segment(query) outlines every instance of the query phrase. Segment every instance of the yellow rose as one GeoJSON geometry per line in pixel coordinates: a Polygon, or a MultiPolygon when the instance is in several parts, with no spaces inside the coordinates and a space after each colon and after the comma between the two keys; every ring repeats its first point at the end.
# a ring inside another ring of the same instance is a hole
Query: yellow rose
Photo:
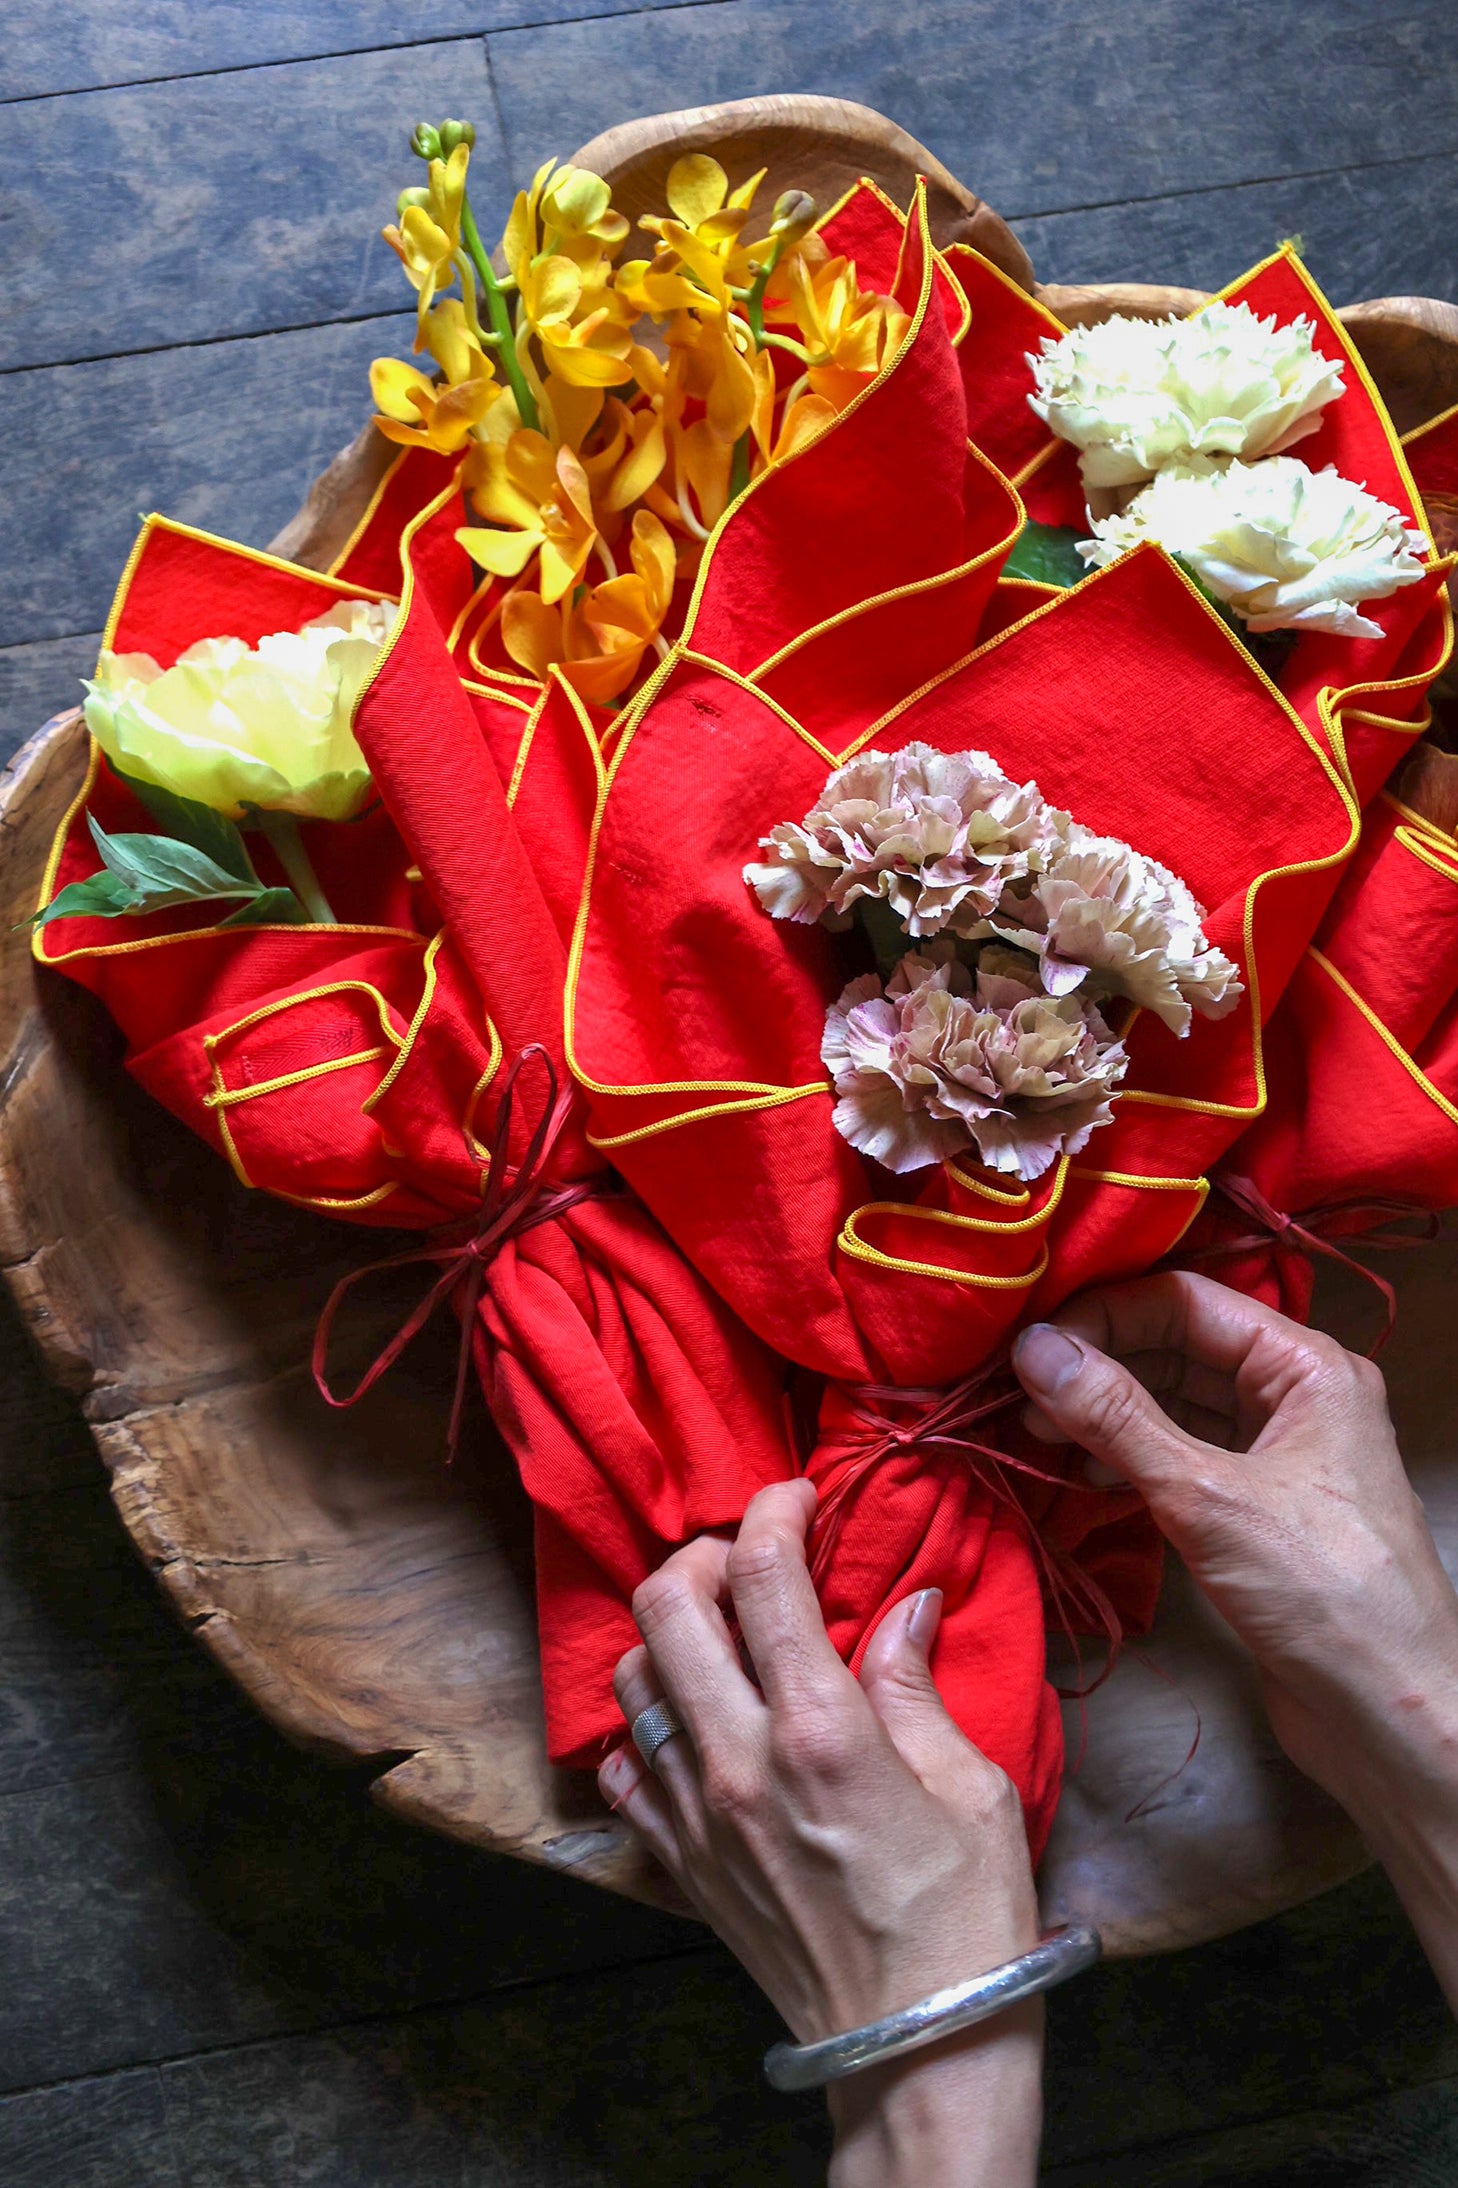
{"type": "Polygon", "coordinates": [[[153,784],[238,820],[245,805],[310,818],[344,821],[360,809],[369,793],[370,771],[350,728],[351,710],[389,629],[394,611],[390,605],[346,599],[299,630],[265,635],[254,648],[231,636],[205,639],[188,648],[167,671],[149,655],[102,652],[95,681],[88,682],[84,713],[88,726],[112,764],[127,777],[153,784]]]}

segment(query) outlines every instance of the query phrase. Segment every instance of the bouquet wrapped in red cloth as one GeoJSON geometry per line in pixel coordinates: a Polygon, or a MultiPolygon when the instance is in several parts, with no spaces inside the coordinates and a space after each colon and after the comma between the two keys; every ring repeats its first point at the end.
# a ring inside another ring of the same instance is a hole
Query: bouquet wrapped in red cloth
{"type": "MultiPolygon", "coordinates": [[[[1242,394],[1241,429],[1195,418],[1179,358],[1118,444],[1059,393],[1059,325],[975,252],[932,253],[922,228],[864,185],[814,229],[783,199],[761,259],[734,257],[753,191],[692,160],[675,169],[657,257],[603,276],[616,220],[596,179],[542,170],[506,238],[548,372],[497,388],[464,302],[421,321],[444,382],[398,367],[375,390],[404,453],[330,579],[153,521],[121,586],[103,657],[128,693],[56,848],[37,951],[107,1001],[140,1081],[257,1186],[348,1220],[426,1233],[390,1260],[421,1260],[464,1317],[488,1400],[534,1501],[549,1742],[557,1760],[591,1762],[619,1724],[609,1688],[635,1582],[692,1533],[734,1524],[754,1489],[803,1465],[821,1488],[813,1564],[831,1634],[852,1665],[884,1612],[924,1585],[945,1593],[934,1670],[953,1714],[1019,1784],[1036,1852],[1053,1814],[1062,1760],[1057,1704],[1044,1679],[1044,1614],[1095,1633],[1147,1627],[1159,1578],[1158,1543],[1133,1495],[1091,1491],[1018,1437],[1004,1362],[1012,1332],[1087,1283],[1137,1274],[1179,1246],[1206,1200],[1209,1174],[1265,1109],[1277,1041],[1310,1066],[1327,1030],[1297,1015],[1309,941],[1358,886],[1362,812],[1413,738],[1447,642],[1447,605],[1400,448],[1340,329],[1289,253],[1219,302],[1243,327],[1309,326],[1242,394]],[[1368,555],[1342,594],[1230,564],[1219,507],[1247,450],[1258,490],[1322,497],[1281,467],[1292,438],[1385,513],[1342,504],[1368,555]],[[252,723],[272,772],[180,800],[125,722],[155,722],[154,676],[252,723]],[[368,642],[366,665],[334,674],[315,775],[291,780],[268,709],[267,676],[305,676],[288,634],[315,651],[368,642]],[[1049,575],[1103,468],[1126,473],[1082,558],[1108,567],[1049,575]],[[614,296],[667,322],[663,353],[634,345],[614,296]],[[1258,662],[1239,627],[1294,632],[1258,662]],[[1373,598],[1372,538],[1393,578],[1373,598]],[[179,836],[160,865],[148,822],[179,836]]],[[[423,298],[460,247],[459,144],[396,244],[423,298]]]]}
{"type": "MultiPolygon", "coordinates": [[[[822,441],[757,482],[711,541],[675,654],[619,728],[598,811],[568,985],[569,1060],[590,1097],[593,1136],[750,1328],[827,1381],[810,1469],[823,1491],[815,1568],[832,1633],[852,1663],[891,1601],[932,1582],[946,1592],[936,1674],[954,1714],[1021,1784],[1035,1842],[1052,1810],[1060,1758],[1054,1702],[1042,1686],[1040,1582],[1062,1566],[1074,1616],[1097,1590],[1127,1627],[1147,1622],[1158,1563],[1128,1503],[1030,1477],[983,1373],[1002,1358],[1011,1331],[1087,1283],[1139,1273],[1176,1247],[1204,1199],[1207,1174],[1264,1104],[1263,1031],[1358,839],[1361,808],[1406,742],[1444,644],[1437,569],[1384,604],[1373,637],[1299,636],[1276,686],[1184,572],[1147,547],[977,644],[996,569],[1020,518],[1009,485],[968,447],[967,384],[1011,345],[979,318],[956,350],[912,228],[900,279],[912,326],[892,364],[822,441]],[[1205,907],[1205,934],[1240,970],[1240,1007],[1177,1040],[1148,1007],[1126,1030],[1127,1072],[1109,1124],[1024,1182],[967,1154],[895,1174],[848,1143],[828,1076],[827,1010],[867,958],[819,923],[771,919],[745,871],[777,836],[819,834],[806,857],[831,862],[825,808],[851,800],[853,833],[881,792],[855,755],[990,754],[1003,775],[1177,874],[1205,907]]],[[[1360,377],[1324,416],[1323,449],[1344,470],[1359,461],[1418,519],[1389,427],[1360,377]]],[[[1295,288],[1335,356],[1351,357],[1320,301],[1285,256],[1249,285],[1268,309],[1276,283],[1295,288]]],[[[1024,335],[1034,308],[984,273],[984,289],[1024,335]]],[[[982,388],[982,430],[1003,449],[1023,447],[982,388]]]]}
{"type": "MultiPolygon", "coordinates": [[[[58,840],[44,895],[57,912],[36,934],[40,958],[98,992],[128,1038],[128,1068],[157,1099],[215,1146],[243,1182],[344,1220],[427,1232],[406,1251],[466,1313],[487,1396],[534,1502],[549,1745],[557,1761],[592,1764],[619,1723],[611,1691],[611,1668],[632,1637],[631,1590],[681,1541],[736,1520],[754,1490],[790,1469],[781,1366],[724,1308],[587,1144],[561,1061],[562,940],[525,860],[481,727],[447,655],[406,541],[406,605],[358,717],[382,784],[402,781],[401,819],[422,808],[418,854],[446,872],[469,870],[469,886],[437,903],[391,812],[377,803],[351,822],[307,821],[300,831],[333,923],[261,924],[197,926],[194,905],[134,917],[68,916],[59,892],[93,881],[98,859],[86,816],[116,845],[150,822],[139,792],[99,755],[58,840]]],[[[345,597],[343,585],[162,523],[145,531],[107,629],[108,652],[146,654],[165,669],[198,641],[224,628],[243,641],[299,626],[345,597]]],[[[264,880],[274,880],[268,843],[253,854],[264,880]]]]}

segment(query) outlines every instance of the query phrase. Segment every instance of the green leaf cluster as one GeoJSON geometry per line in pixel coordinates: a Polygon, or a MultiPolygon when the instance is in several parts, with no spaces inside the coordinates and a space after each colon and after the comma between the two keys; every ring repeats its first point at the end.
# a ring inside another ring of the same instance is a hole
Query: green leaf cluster
{"type": "Polygon", "coordinates": [[[1047,526],[1030,520],[1023,526],[1003,567],[1002,576],[1010,578],[1019,578],[1067,590],[1090,573],[1077,550],[1080,534],[1072,528],[1047,526]]]}
{"type": "Polygon", "coordinates": [[[225,926],[304,923],[306,912],[292,890],[264,884],[254,869],[241,832],[233,821],[204,805],[146,782],[120,777],[166,832],[108,834],[89,812],[88,826],[103,863],[101,872],[67,886],[34,918],[37,925],[72,916],[111,917],[149,914],[193,903],[233,903],[237,907],[220,923],[225,926]]]}

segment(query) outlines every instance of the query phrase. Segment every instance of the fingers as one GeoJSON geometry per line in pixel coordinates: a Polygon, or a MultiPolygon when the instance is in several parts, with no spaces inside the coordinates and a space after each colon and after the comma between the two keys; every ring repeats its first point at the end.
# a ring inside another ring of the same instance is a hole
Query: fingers
{"type": "MultiPolygon", "coordinates": [[[[1187,1354],[1169,1350],[1144,1350],[1124,1355],[1122,1364],[1161,1404],[1166,1413],[1192,1436],[1228,1450],[1236,1441],[1238,1407],[1237,1386],[1233,1377],[1187,1354]]],[[[1024,1413],[1024,1424],[1033,1435],[1048,1443],[1067,1442],[1067,1438],[1036,1406],[1029,1406],[1024,1413]]],[[[1054,1321],[1054,1327],[1069,1327],[1061,1316],[1054,1321]]]]}
{"type": "Polygon", "coordinates": [[[681,1853],[668,1795],[646,1766],[630,1740],[610,1753],[598,1770],[598,1784],[604,1800],[633,1827],[662,1865],[682,1883],[681,1853]]]}
{"type": "Polygon", "coordinates": [[[1162,1489],[1195,1471],[1214,1454],[1175,1425],[1127,1368],[1063,1325],[1035,1324],[1021,1332],[1013,1351],[1013,1366],[1036,1407],[1066,1441],[1080,1444],[1092,1458],[1140,1487],[1158,1513],[1162,1489]]]}
{"type": "Polygon", "coordinates": [[[678,1551],[637,1587],[633,1599],[633,1614],[661,1689],[702,1753],[707,1738],[744,1736],[756,1722],[764,1705],[741,1667],[722,1609],[728,1600],[727,1566],[730,1546],[717,1536],[702,1536],[678,1551]]]}
{"type": "Polygon", "coordinates": [[[750,1501],[727,1561],[727,1575],[735,1613],[765,1699],[772,1709],[794,1709],[822,1701],[846,1688],[850,1677],[831,1644],[806,1561],[806,1539],[817,1503],[813,1485],[801,1479],[763,1489],[750,1501]]]}
{"type": "Polygon", "coordinates": [[[1271,1308],[1193,1272],[1173,1271],[1121,1285],[1093,1289],[1074,1298],[1054,1316],[1055,1323],[1105,1353],[1126,1361],[1130,1355],[1169,1353],[1179,1355],[1233,1379],[1257,1343],[1277,1338],[1298,1345],[1307,1334],[1271,1308]]]}
{"type": "Polygon", "coordinates": [[[928,1589],[897,1605],[882,1621],[867,1648],[859,1676],[867,1697],[901,1758],[930,1793],[944,1801],[962,1822],[1016,1846],[1025,1865],[1026,1847],[1018,1797],[1006,1775],[965,1736],[946,1709],[932,1679],[929,1656],[942,1613],[941,1590],[928,1589]]]}
{"type": "Polygon", "coordinates": [[[860,1674],[861,1686],[901,1757],[930,1790],[943,1793],[960,1765],[963,1752],[975,1753],[948,1714],[932,1679],[929,1656],[941,1618],[943,1597],[939,1589],[925,1589],[893,1607],[874,1632],[863,1659],[860,1674]]]}

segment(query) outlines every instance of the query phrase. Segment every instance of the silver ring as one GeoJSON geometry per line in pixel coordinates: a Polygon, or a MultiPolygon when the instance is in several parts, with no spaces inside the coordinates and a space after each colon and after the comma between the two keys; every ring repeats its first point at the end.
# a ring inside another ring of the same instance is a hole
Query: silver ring
{"type": "Polygon", "coordinates": [[[659,1700],[641,1711],[634,1719],[631,1728],[631,1736],[645,1763],[652,1769],[657,1751],[668,1741],[686,1730],[666,1700],[659,1700]]]}

